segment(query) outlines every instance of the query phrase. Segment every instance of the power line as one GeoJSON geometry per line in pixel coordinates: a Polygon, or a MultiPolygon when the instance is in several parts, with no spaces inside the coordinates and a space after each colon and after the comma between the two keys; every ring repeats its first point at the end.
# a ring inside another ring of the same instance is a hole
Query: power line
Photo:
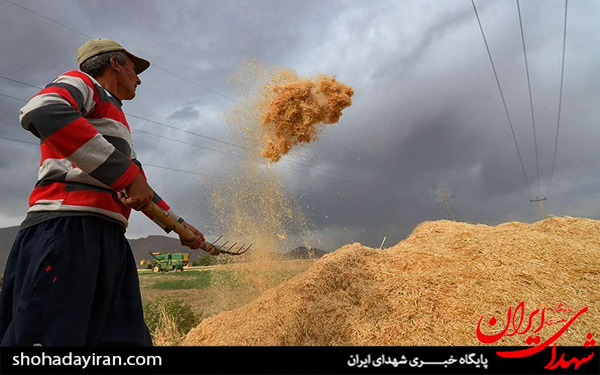
{"type": "MultiPolygon", "coordinates": [[[[216,152],[226,155],[245,160],[252,160],[257,161],[260,159],[238,155],[224,151],[219,150],[212,148],[195,144],[164,136],[145,131],[134,129],[131,131],[137,132],[176,142],[188,145],[194,147],[216,152]]],[[[312,175],[309,173],[305,172],[278,164],[275,164],[275,167],[292,171],[298,173],[306,175],[312,175]]],[[[350,181],[323,175],[313,175],[317,177],[333,180],[340,182],[349,183],[350,181]]],[[[388,188],[384,186],[375,185],[381,188],[388,188]]],[[[408,191],[403,193],[409,193],[408,191]]],[[[307,166],[311,167],[310,165],[307,166]]]]}
{"type": "MultiPolygon", "coordinates": [[[[224,179],[224,177],[220,176],[211,175],[195,172],[178,169],[174,168],[161,166],[147,163],[143,163],[144,167],[148,166],[156,168],[187,173],[201,176],[206,177],[208,177],[224,179]]],[[[4,139],[6,140],[18,142],[31,145],[39,146],[39,143],[31,142],[3,136],[0,136],[0,139],[4,139]]]]}
{"type": "MultiPolygon", "coordinates": [[[[181,131],[208,139],[234,147],[249,150],[251,150],[247,148],[200,134],[175,127],[139,116],[124,112],[128,116],[136,118],[169,128],[181,131]]],[[[340,176],[346,178],[356,180],[375,186],[382,186],[387,189],[400,190],[395,187],[386,186],[366,180],[330,171],[299,162],[289,161],[292,163],[307,167],[312,168],[328,173],[340,176]]],[[[18,7],[28,11],[52,22],[91,39],[94,39],[94,37],[70,27],[62,23],[41,14],[32,10],[17,4],[9,0],[4,0],[18,7]]],[[[238,101],[216,91],[188,79],[180,75],[161,67],[154,65],[156,67],[183,80],[193,84],[214,93],[237,103],[238,101]]],[[[1,75],[0,77],[32,87],[40,89],[42,88],[36,86],[12,79],[1,75]]]]}
{"type": "MultiPolygon", "coordinates": [[[[190,131],[166,124],[156,121],[152,120],[130,113],[124,112],[127,116],[135,118],[155,124],[165,127],[183,132],[201,137],[207,139],[230,146],[248,150],[251,149],[211,137],[205,135],[190,131]]],[[[0,75],[0,79],[1,78],[30,87],[38,89],[42,89],[44,88],[31,84],[2,75],[0,75]]]]}
{"type": "MultiPolygon", "coordinates": [[[[239,103],[239,101],[232,98],[208,87],[191,80],[160,66],[153,64],[151,66],[163,71],[187,82],[202,88],[213,93],[229,100],[236,103],[239,103]]],[[[85,36],[91,39],[94,39],[94,37],[85,33],[81,32],[62,23],[41,14],[30,9],[17,4],[9,0],[4,0],[7,2],[41,17],[54,23],[58,25],[66,28],[81,35],[85,36]]],[[[329,141],[324,141],[330,143],[338,147],[344,147],[329,141]]]]}
{"type": "Polygon", "coordinates": [[[319,195],[321,196],[337,198],[342,198],[355,201],[359,201],[372,203],[376,202],[376,200],[372,200],[361,198],[356,198],[333,194],[321,193],[303,190],[294,188],[293,190],[295,190],[300,193],[307,194],[319,195]]]}
{"type": "MultiPolygon", "coordinates": [[[[195,144],[164,136],[141,130],[133,129],[132,131],[141,133],[157,137],[163,139],[172,141],[188,145],[194,147],[216,152],[226,155],[245,160],[256,160],[258,159],[251,158],[244,156],[238,155],[224,151],[219,150],[212,148],[195,144]]],[[[277,167],[291,170],[292,171],[303,174],[308,174],[308,173],[292,169],[293,168],[285,167],[277,164],[277,167]]],[[[317,175],[317,177],[332,179],[338,181],[344,182],[348,182],[348,181],[320,175],[317,175]]]]}
{"type": "MultiPolygon", "coordinates": [[[[223,141],[197,133],[188,131],[155,121],[144,118],[140,116],[134,115],[126,112],[126,115],[146,121],[173,129],[181,131],[198,136],[231,146],[240,148],[244,149],[248,149],[248,148],[223,141]]],[[[356,180],[372,185],[385,188],[397,190],[398,189],[394,187],[384,186],[380,184],[365,180],[354,177],[348,176],[309,165],[308,164],[290,161],[291,162],[305,167],[312,168],[328,173],[334,174],[342,177],[356,180]]],[[[155,65],[156,67],[181,79],[200,87],[233,101],[237,103],[237,101],[218,92],[207,87],[190,80],[180,75],[163,68],[155,65]]],[[[6,1],[25,10],[27,10],[50,21],[68,29],[90,38],[94,38],[92,36],[88,35],[61,23],[48,17],[42,15],[36,12],[29,9],[16,4],[11,1],[7,0],[6,1]]],[[[6,77],[2,77],[12,81],[22,83],[27,85],[31,87],[39,88],[39,87],[32,85],[6,77]]],[[[221,151],[205,147],[206,149],[214,151],[223,153],[221,151]]],[[[239,156],[228,153],[225,154],[234,156],[239,157],[239,156]]],[[[183,143],[193,145],[193,144],[185,142],[179,141],[183,143]]],[[[520,158],[520,153],[517,146],[517,151],[520,158]]],[[[512,123],[511,125],[511,131],[512,129],[512,123]]],[[[144,133],[152,134],[148,132],[144,133]]],[[[475,8],[475,4],[473,3],[473,4],[475,8]]],[[[159,136],[154,134],[152,135],[159,136]]],[[[527,180],[526,182],[528,187],[527,180]]],[[[513,136],[514,138],[514,131],[513,136]]],[[[515,140],[516,143],[516,137],[515,140]]],[[[177,141],[177,140],[171,139],[177,141]]]]}
{"type": "MultiPolygon", "coordinates": [[[[20,5],[10,0],[4,0],[7,2],[22,9],[30,12],[36,15],[72,31],[76,33],[86,37],[90,39],[95,39],[97,38],[83,32],[79,31],[60,22],[49,17],[43,15],[33,10],[20,5]]],[[[165,68],[152,64],[152,66],[174,76],[193,84],[204,89],[222,97],[230,100],[234,102],[239,102],[234,99],[216,91],[210,88],[188,79],[165,68]]]]}
{"type": "MultiPolygon", "coordinates": [[[[213,93],[239,104],[239,101],[203,85],[182,76],[169,70],[153,64],[153,66],[161,70],[185,81],[195,85],[213,93]]],[[[41,14],[32,10],[17,4],[9,0],[4,0],[18,7],[28,11],[63,27],[94,40],[94,37],[70,27],[62,23],[41,14]]],[[[225,144],[235,147],[246,149],[247,148],[226,142],[199,134],[184,130],[138,116],[127,113],[124,114],[163,126],[182,131],[225,144]]],[[[42,89],[39,87],[5,77],[1,77],[12,81],[22,83],[32,87],[42,89]]],[[[343,147],[330,141],[325,141],[339,147],[343,147]]],[[[321,169],[324,172],[336,174],[337,173],[321,169]]],[[[370,183],[369,181],[361,180],[364,182],[370,183]]],[[[352,178],[354,177],[343,176],[347,178],[352,178]]],[[[308,166],[315,169],[317,167],[308,166]]]]}
{"type": "MultiPolygon", "coordinates": [[[[257,158],[238,155],[224,151],[195,144],[168,137],[137,129],[132,129],[132,131],[141,133],[184,144],[194,147],[212,151],[244,160],[261,161],[257,158]]],[[[296,164],[335,175],[380,188],[392,190],[406,194],[415,194],[408,191],[401,191],[394,187],[387,186],[361,179],[356,177],[348,176],[316,167],[303,163],[292,161],[287,161],[290,163],[296,164]]],[[[278,164],[273,164],[276,168],[286,169],[298,173],[308,175],[312,175],[312,174],[278,164]]],[[[350,181],[323,175],[314,175],[314,176],[328,179],[340,182],[349,183],[350,181]]],[[[249,150],[251,149],[245,148],[249,150]]]]}
{"type": "MultiPolygon", "coordinates": [[[[300,162],[291,160],[288,160],[287,162],[334,175],[361,182],[362,183],[387,189],[394,190],[404,193],[408,193],[406,191],[402,191],[396,187],[384,185],[356,177],[335,172],[300,162]]],[[[189,131],[172,126],[125,112],[126,115],[132,117],[183,132],[194,135],[230,146],[249,151],[253,149],[214,138],[205,136],[201,134],[189,131]]],[[[249,159],[249,158],[229,153],[212,148],[198,146],[198,147],[243,159],[249,159]]],[[[194,146],[194,144],[189,143],[139,130],[136,131],[148,134],[178,142],[194,146]]],[[[278,164],[274,164],[279,167],[286,168],[278,164]]],[[[296,172],[303,173],[298,171],[296,172]]]]}
{"type": "MultiPolygon", "coordinates": [[[[222,151],[199,145],[182,141],[175,139],[159,135],[145,131],[136,129],[133,129],[133,131],[142,133],[170,140],[189,145],[200,148],[225,154],[232,156],[243,158],[243,157],[233,154],[222,151]]],[[[0,93],[0,96],[4,96],[10,98],[24,102],[27,102],[27,100],[0,93]]],[[[31,144],[38,145],[38,143],[33,143],[5,137],[0,137],[0,138],[31,144]]],[[[159,168],[171,169],[173,168],[162,167],[154,165],[151,165],[152,166],[159,168]]],[[[15,82],[24,83],[23,82],[11,80],[15,82]]],[[[150,165],[150,164],[143,163],[146,165],[150,165]]],[[[0,77],[5,78],[7,77],[0,76],[0,77]]]]}
{"type": "Polygon", "coordinates": [[[473,7],[479,26],[485,45],[488,55],[493,71],[500,94],[508,121],[511,132],[514,142],[526,185],[527,190],[530,201],[531,199],[531,194],[527,177],[516,137],[513,126],[507,106],[505,98],[501,88],[500,82],[498,76],[484,31],[481,23],[480,19],[474,0],[471,0],[473,7]]]}
{"type": "Polygon", "coordinates": [[[312,166],[309,164],[299,162],[291,160],[288,160],[287,162],[314,169],[325,172],[342,177],[350,179],[364,183],[372,186],[376,186],[387,189],[397,191],[403,193],[408,193],[410,192],[400,190],[396,187],[385,185],[362,179],[357,177],[349,176],[342,174],[326,170],[318,167],[312,166]]]}
{"type": "MultiPolygon", "coordinates": [[[[132,131],[141,133],[180,143],[199,148],[246,160],[258,160],[256,159],[243,156],[203,146],[156,134],[142,130],[132,129],[132,131]]],[[[296,163],[308,167],[335,174],[340,176],[369,184],[380,188],[398,190],[395,188],[368,182],[368,181],[332,172],[306,164],[295,162],[296,163]]],[[[294,172],[307,175],[312,175],[309,173],[290,168],[279,164],[275,164],[276,167],[290,170],[294,172]]],[[[317,177],[324,178],[340,182],[349,183],[350,181],[323,175],[314,175],[317,177]]],[[[24,102],[27,102],[27,100],[0,93],[0,96],[4,96],[24,102]]],[[[400,192],[405,193],[413,194],[415,193],[404,191],[400,192]]],[[[13,81],[21,83],[21,82],[14,80],[13,81]]]]}
{"type": "Polygon", "coordinates": [[[87,37],[91,39],[95,39],[93,37],[89,35],[72,28],[55,20],[43,15],[28,8],[22,6],[14,2],[9,0],[4,0],[7,2],[13,5],[30,12],[35,14],[43,18],[52,22],[68,29],[79,34],[87,37]]]}
{"type": "MultiPolygon", "coordinates": [[[[286,188],[286,190],[295,190],[301,193],[318,195],[336,198],[339,198],[356,201],[371,202],[377,202],[377,200],[372,200],[361,198],[357,198],[336,194],[331,194],[309,191],[293,188],[286,188]]],[[[147,163],[143,163],[143,167],[152,167],[167,170],[174,171],[206,177],[222,179],[225,179],[225,177],[212,175],[196,172],[169,167],[161,166],[153,164],[147,163]]],[[[23,143],[36,146],[39,146],[39,143],[31,142],[3,136],[0,136],[0,140],[1,139],[23,143]]],[[[387,202],[390,203],[399,203],[397,202],[387,202]]]]}
{"type": "MultiPolygon", "coordinates": [[[[211,137],[198,133],[190,131],[149,119],[130,113],[124,112],[125,115],[165,127],[183,132],[194,135],[213,141],[224,144],[230,146],[248,150],[251,150],[245,147],[211,137]]],[[[17,83],[30,87],[42,90],[43,88],[35,85],[18,80],[2,75],[0,75],[0,79],[1,78],[17,83]]]]}
{"type": "MultiPolygon", "coordinates": [[[[413,194],[410,192],[401,190],[395,187],[381,184],[359,178],[338,173],[297,161],[288,160],[289,163],[295,164],[352,180],[385,189],[394,190],[399,192],[413,194]]],[[[145,121],[171,129],[194,135],[223,144],[249,151],[253,151],[250,148],[238,145],[194,132],[179,128],[140,116],[125,112],[127,116],[139,119],[145,121]]],[[[158,137],[204,149],[243,159],[250,160],[250,158],[203,146],[159,135],[149,132],[137,129],[132,129],[134,131],[158,137]]],[[[18,83],[37,89],[42,89],[42,88],[25,82],[0,75],[0,78],[6,79],[18,83]]],[[[309,174],[296,170],[278,164],[274,164],[278,167],[291,170],[298,173],[309,174]]],[[[316,176],[343,182],[350,182],[321,175],[316,176]]],[[[27,100],[10,96],[5,94],[0,94],[20,101],[27,102],[27,100]]]]}
{"type": "Polygon", "coordinates": [[[19,142],[22,143],[34,145],[39,146],[39,143],[35,143],[33,142],[16,139],[2,136],[0,136],[1,140],[2,139],[19,142]]]}
{"type": "Polygon", "coordinates": [[[130,113],[124,112],[125,115],[158,125],[186,133],[204,138],[213,141],[230,146],[246,150],[250,150],[248,147],[241,146],[228,142],[194,132],[183,129],[173,126],[156,121],[152,120],[136,115],[130,113]]]}
{"type": "Polygon", "coordinates": [[[0,93],[0,96],[2,96],[14,99],[19,101],[26,102],[27,102],[27,100],[20,98],[12,96],[2,93],[0,93]]]}
{"type": "Polygon", "coordinates": [[[564,22],[563,33],[562,57],[561,68],[561,75],[559,95],[559,100],[557,122],[554,149],[552,165],[550,177],[545,196],[547,196],[550,189],[555,168],[556,159],[558,143],[559,131],[561,120],[562,99],[563,95],[564,72],[565,60],[566,41],[567,31],[567,18],[568,0],[565,0],[564,22]]]}
{"type": "MultiPolygon", "coordinates": [[[[256,158],[243,156],[212,148],[191,143],[145,131],[136,129],[132,129],[132,131],[141,133],[172,141],[207,150],[212,151],[244,160],[247,160],[260,161],[256,158]]],[[[295,163],[315,169],[330,173],[361,182],[364,180],[328,171],[320,168],[297,162],[289,161],[291,163],[295,163]]],[[[307,175],[312,175],[309,173],[305,172],[278,164],[274,164],[275,167],[290,170],[294,172],[307,175]]],[[[324,178],[340,182],[348,183],[350,181],[322,175],[314,175],[317,177],[324,178]]],[[[366,181],[363,182],[382,188],[389,189],[389,187],[380,185],[366,181]]],[[[398,189],[392,188],[394,190],[398,189]]]]}
{"type": "Polygon", "coordinates": [[[232,98],[214,90],[210,88],[193,81],[171,71],[161,67],[154,64],[152,66],[183,80],[204,89],[229,100],[236,103],[240,102],[232,98]]]}
{"type": "Polygon", "coordinates": [[[223,178],[225,177],[206,174],[195,172],[184,170],[168,167],[160,166],[152,164],[147,163],[143,163],[144,167],[148,166],[156,168],[174,171],[180,172],[207,177],[222,179],[225,179],[223,178]]]}
{"type": "MultiPolygon", "coordinates": [[[[183,141],[168,137],[137,129],[132,129],[132,131],[141,133],[165,139],[200,148],[224,154],[245,159],[245,157],[240,156],[212,148],[207,147],[183,141]]],[[[0,96],[4,96],[10,98],[24,102],[27,102],[27,100],[20,98],[0,93],[0,96]]],[[[29,86],[38,88],[36,86],[30,85],[20,81],[15,80],[2,76],[0,76],[2,78],[8,79],[12,81],[28,85],[29,86]]],[[[127,114],[129,116],[134,117],[155,123],[157,122],[150,120],[145,119],[135,115],[127,114]]],[[[173,127],[170,128],[177,130],[185,131],[184,130],[173,127]]],[[[192,134],[201,136],[201,135],[193,133],[192,134]]],[[[233,145],[226,142],[222,142],[231,145],[233,145]]],[[[169,127],[168,125],[162,124],[163,125],[169,127]]],[[[214,139],[212,140],[219,141],[214,139]]]]}
{"type": "Polygon", "coordinates": [[[132,131],[157,137],[168,140],[174,141],[180,143],[207,150],[212,151],[226,155],[235,157],[243,159],[248,159],[245,157],[241,156],[223,151],[216,149],[200,145],[193,143],[182,141],[177,139],[164,136],[152,133],[147,131],[136,129],[132,129],[132,131]]]}
{"type": "MultiPolygon", "coordinates": [[[[1,75],[0,74],[0,78],[24,85],[34,88],[39,89],[44,89],[41,87],[37,86],[24,82],[17,80],[1,75]]],[[[7,1],[9,0],[4,0],[7,1]]]]}
{"type": "MultiPolygon", "coordinates": [[[[7,2],[18,7],[34,14],[88,38],[93,39],[95,38],[88,34],[81,32],[62,23],[8,0],[4,0],[7,2]]],[[[181,79],[234,102],[238,102],[238,101],[218,92],[166,69],[156,65],[152,65],[155,67],[181,79]]],[[[396,190],[398,188],[385,186],[379,184],[375,184],[369,181],[363,180],[329,171],[306,164],[300,163],[295,163],[300,165],[330,173],[336,174],[343,177],[358,180],[376,186],[388,188],[396,190]]],[[[206,138],[235,147],[239,147],[247,150],[247,148],[212,138],[204,136],[200,134],[189,132],[189,133],[206,138]]],[[[156,166],[155,165],[145,164],[145,165],[188,173],[198,174],[196,173],[187,171],[179,170],[172,168],[156,166]]],[[[126,114],[129,116],[134,117],[168,127],[170,126],[130,114],[126,114]]],[[[5,77],[2,77],[12,81],[22,83],[29,86],[40,89],[40,87],[28,84],[5,77]]],[[[22,101],[26,101],[23,99],[4,94],[0,94],[0,95],[22,101]]],[[[172,140],[195,146],[199,146],[193,144],[173,139],[172,140]]],[[[182,131],[188,132],[182,129],[171,127],[171,128],[182,131]]],[[[209,148],[205,148],[210,150],[219,152],[219,150],[209,148]]],[[[343,147],[332,142],[328,142],[336,146],[343,147]]],[[[306,192],[308,193],[319,194],[323,195],[323,193],[306,192]]],[[[15,140],[21,142],[35,144],[33,143],[15,140]]],[[[323,178],[327,176],[319,176],[323,178]]],[[[303,172],[297,171],[295,171],[301,173],[303,172]]],[[[525,178],[527,183],[526,175],[525,178]]],[[[146,132],[148,134],[152,133],[146,132]]]]}
{"type": "Polygon", "coordinates": [[[531,116],[533,129],[533,136],[535,152],[536,160],[536,173],[537,195],[539,198],[539,191],[540,193],[539,184],[540,179],[539,172],[539,166],[538,145],[537,141],[535,120],[532,93],[528,63],[524,34],[521,15],[520,2],[521,1],[517,0],[517,4],[521,36],[523,49],[526,72],[527,80],[528,84],[529,96],[531,112],[531,116]]]}

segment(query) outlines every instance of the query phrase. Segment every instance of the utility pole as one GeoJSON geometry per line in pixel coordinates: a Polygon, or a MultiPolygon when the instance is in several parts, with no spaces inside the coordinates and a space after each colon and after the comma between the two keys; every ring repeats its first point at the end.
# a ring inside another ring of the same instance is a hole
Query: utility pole
{"type": "Polygon", "coordinates": [[[444,206],[446,211],[446,215],[448,220],[457,221],[456,217],[453,212],[452,208],[448,200],[448,197],[442,184],[440,183],[437,191],[435,192],[440,196],[440,200],[437,204],[442,203],[444,206]]]}
{"type": "Polygon", "coordinates": [[[543,215],[543,218],[546,219],[548,218],[548,216],[543,206],[542,205],[541,201],[543,201],[547,199],[546,197],[544,198],[540,198],[536,197],[536,199],[533,199],[529,201],[533,203],[537,202],[538,203],[540,208],[543,215]]]}

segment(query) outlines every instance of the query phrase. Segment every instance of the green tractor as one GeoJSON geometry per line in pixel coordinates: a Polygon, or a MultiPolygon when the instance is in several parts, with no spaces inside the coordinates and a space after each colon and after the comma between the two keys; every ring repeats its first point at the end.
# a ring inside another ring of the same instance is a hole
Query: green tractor
{"type": "Polygon", "coordinates": [[[160,272],[177,271],[183,271],[183,267],[187,266],[189,259],[189,253],[177,253],[149,252],[153,259],[154,259],[151,265],[152,272],[156,273],[160,272]]]}

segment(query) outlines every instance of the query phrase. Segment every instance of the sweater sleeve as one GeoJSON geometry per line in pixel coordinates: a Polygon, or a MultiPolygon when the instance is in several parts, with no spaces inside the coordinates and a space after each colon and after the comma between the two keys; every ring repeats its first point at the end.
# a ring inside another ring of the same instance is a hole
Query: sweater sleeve
{"type": "Polygon", "coordinates": [[[60,76],[31,99],[20,111],[20,120],[22,127],[40,138],[41,142],[56,152],[58,156],[66,159],[89,175],[115,191],[121,191],[131,183],[139,171],[139,167],[104,138],[84,116],[92,111],[99,101],[98,88],[94,80],[83,72],[71,71],[60,76]]]}
{"type": "MultiPolygon", "coordinates": [[[[176,212],[172,210],[170,206],[154,191],[153,201],[156,205],[162,209],[170,216],[176,220],[181,223],[185,220],[179,216],[176,212]]],[[[154,218],[153,216],[149,214],[144,211],[143,213],[149,218],[153,221],[167,233],[171,233],[171,229],[167,227],[162,223],[154,218]]],[[[146,177],[146,176],[141,163],[136,159],[131,159],[139,168],[142,174],[146,177]]],[[[135,155],[135,151],[133,151],[133,155],[135,155]]]]}

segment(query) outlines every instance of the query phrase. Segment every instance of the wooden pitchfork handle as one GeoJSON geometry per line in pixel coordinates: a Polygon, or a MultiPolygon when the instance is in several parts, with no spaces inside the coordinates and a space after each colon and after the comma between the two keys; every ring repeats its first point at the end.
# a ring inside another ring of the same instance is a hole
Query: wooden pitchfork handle
{"type": "MultiPolygon", "coordinates": [[[[179,222],[165,211],[153,202],[150,202],[143,210],[143,211],[162,223],[169,229],[173,230],[185,240],[190,241],[196,238],[197,235],[194,233],[183,224],[179,222]]],[[[207,241],[203,241],[200,247],[202,250],[206,251],[212,255],[219,255],[221,251],[207,241]]]]}

